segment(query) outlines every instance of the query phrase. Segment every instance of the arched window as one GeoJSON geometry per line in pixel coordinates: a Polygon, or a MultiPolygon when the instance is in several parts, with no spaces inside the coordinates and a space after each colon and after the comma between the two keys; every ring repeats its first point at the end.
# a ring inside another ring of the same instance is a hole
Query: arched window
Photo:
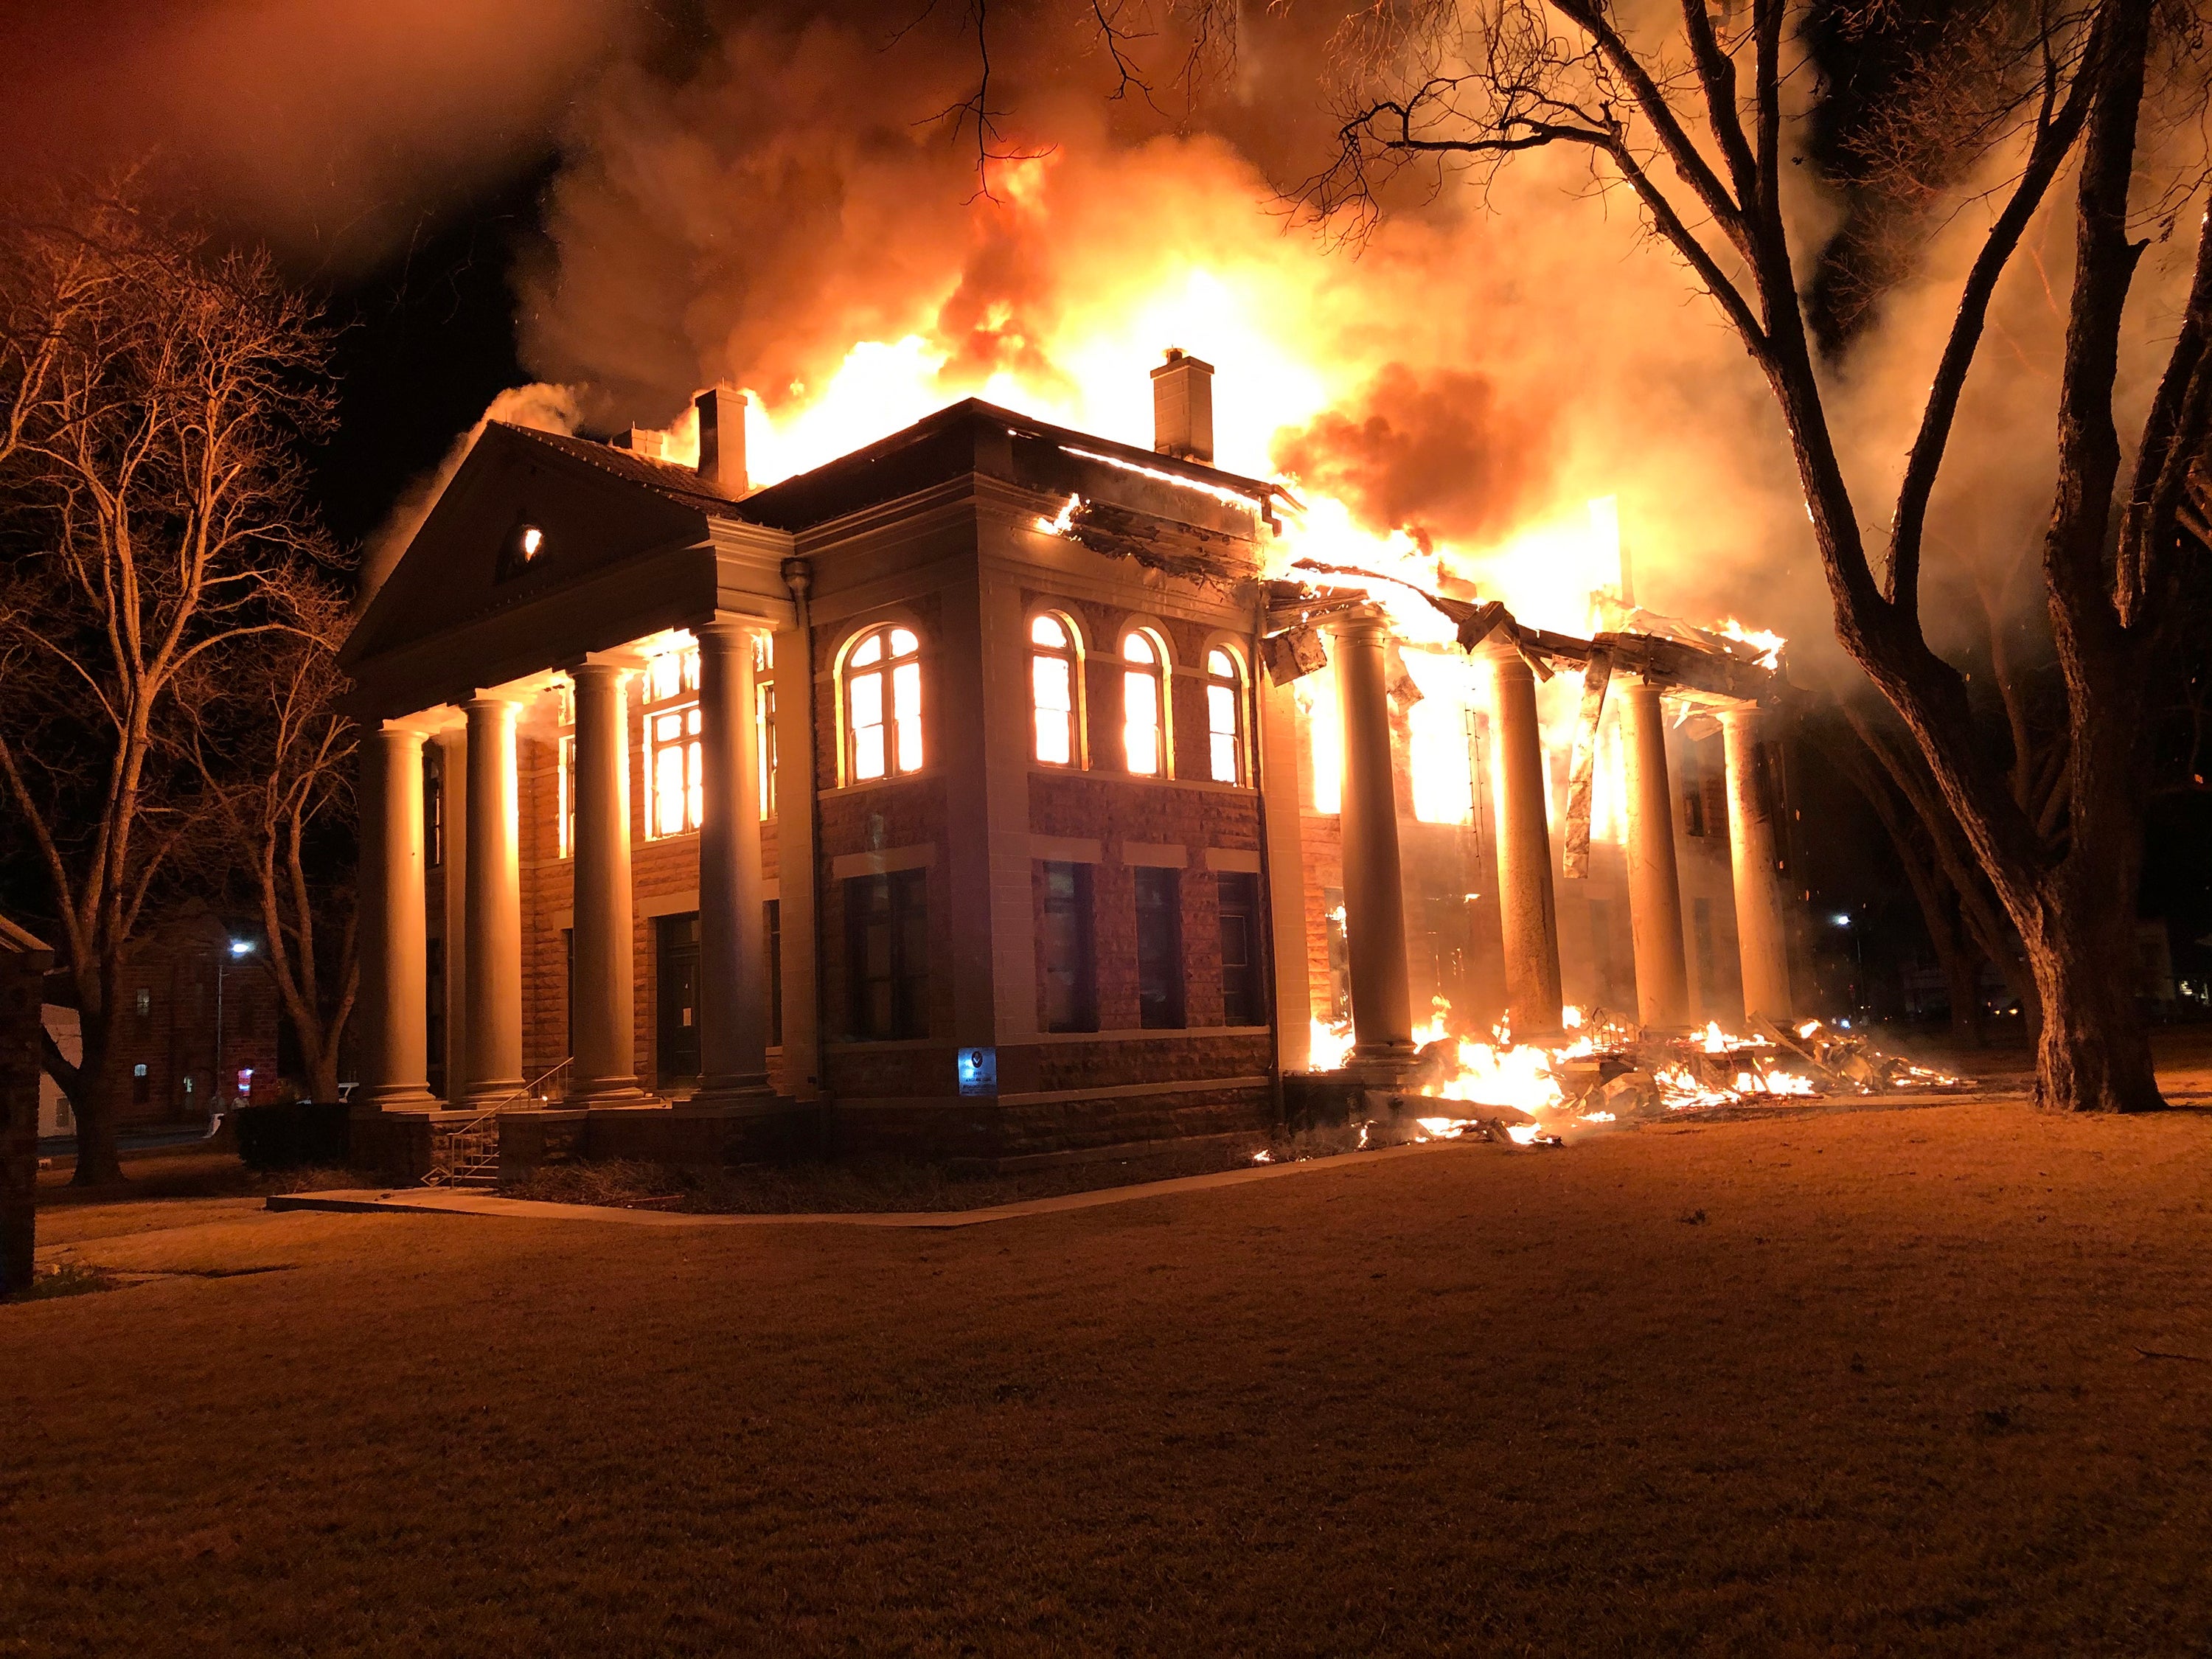
{"type": "Polygon", "coordinates": [[[1073,631],[1063,618],[1048,614],[1036,617],[1030,624],[1032,701],[1034,729],[1033,752],[1037,762],[1066,767],[1078,764],[1077,720],[1078,649],[1073,631]]]}
{"type": "Polygon", "coordinates": [[[1237,658],[1225,648],[1216,647],[1208,652],[1206,662],[1210,775],[1214,781],[1230,784],[1244,783],[1244,749],[1241,720],[1241,678],[1237,658]]]}
{"type": "Polygon", "coordinates": [[[846,657],[844,694],[848,780],[858,781],[914,772],[923,765],[921,671],[918,635],[904,626],[884,625],[862,635],[846,657]]]}
{"type": "Polygon", "coordinates": [[[1133,629],[1124,635],[1121,649],[1125,665],[1123,679],[1124,741],[1127,769],[1133,775],[1158,776],[1167,774],[1166,678],[1167,663],[1164,647],[1149,631],[1133,629]]]}

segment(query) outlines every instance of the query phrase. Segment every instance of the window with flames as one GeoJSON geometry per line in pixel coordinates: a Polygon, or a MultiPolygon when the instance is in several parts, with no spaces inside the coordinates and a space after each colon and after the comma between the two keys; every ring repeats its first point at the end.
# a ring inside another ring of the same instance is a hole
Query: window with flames
{"type": "Polygon", "coordinates": [[[1076,766],[1079,751],[1077,702],[1079,655],[1073,630],[1062,617],[1048,614],[1036,617],[1030,624],[1030,664],[1034,730],[1034,756],[1039,763],[1056,766],[1076,766]]]}
{"type": "Polygon", "coordinates": [[[699,698],[700,653],[696,646],[656,654],[647,661],[643,688],[647,836],[656,839],[697,830],[703,821],[703,765],[702,718],[699,698]]]}
{"type": "Polygon", "coordinates": [[[1225,648],[1215,647],[1206,656],[1206,685],[1210,775],[1214,782],[1239,785],[1246,781],[1243,733],[1242,724],[1242,678],[1237,658],[1225,648]]]}
{"type": "Polygon", "coordinates": [[[1128,772],[1134,775],[1161,776],[1168,774],[1167,708],[1166,696],[1168,658],[1163,643],[1147,629],[1131,629],[1121,640],[1125,759],[1128,772]]]}
{"type": "Polygon", "coordinates": [[[848,781],[864,781],[919,771],[924,762],[921,712],[922,684],[919,637],[911,628],[886,624],[864,633],[846,656],[843,691],[848,781]]]}

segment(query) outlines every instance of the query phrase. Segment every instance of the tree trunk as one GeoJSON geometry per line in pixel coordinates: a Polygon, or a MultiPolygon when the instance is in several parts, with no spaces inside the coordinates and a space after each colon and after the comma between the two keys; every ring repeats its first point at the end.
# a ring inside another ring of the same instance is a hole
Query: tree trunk
{"type": "Polygon", "coordinates": [[[308,1046],[307,1067],[310,1098],[319,1103],[331,1103],[337,1100],[337,1041],[335,1034],[331,1034],[318,1046],[308,1046]]]}
{"type": "Polygon", "coordinates": [[[106,1036],[88,1027],[83,1032],[84,1053],[80,1074],[82,1097],[70,1099],[76,1122],[77,1158],[71,1184],[81,1186],[110,1185],[125,1182],[118,1150],[118,1109],[125,1088],[121,1060],[106,1036]]]}
{"type": "Polygon", "coordinates": [[[2044,1015],[2038,1048],[2037,1104],[2063,1110],[2132,1112],[2162,1109],[2146,1027],[2137,1010],[2134,904],[2121,906],[2053,905],[2046,914],[2045,926],[2026,941],[2044,1015]]]}
{"type": "Polygon", "coordinates": [[[1981,958],[1978,952],[1957,941],[1949,950],[1939,949],[1950,1007],[1950,1020],[1954,1042],[1962,1048],[1978,1049],[1985,1046],[1986,1039],[1980,985],[1981,958]]]}

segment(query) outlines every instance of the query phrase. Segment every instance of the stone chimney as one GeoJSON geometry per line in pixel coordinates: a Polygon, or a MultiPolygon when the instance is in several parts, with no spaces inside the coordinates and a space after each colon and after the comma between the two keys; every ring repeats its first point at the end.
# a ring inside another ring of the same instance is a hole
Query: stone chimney
{"type": "Polygon", "coordinates": [[[1151,372],[1154,393],[1156,453],[1211,465],[1215,455],[1212,392],[1212,366],[1189,356],[1179,348],[1170,348],[1164,362],[1151,372]]]}
{"type": "Polygon", "coordinates": [[[645,458],[658,459],[664,458],[668,436],[665,431],[633,425],[623,433],[617,434],[609,441],[611,447],[624,449],[645,458]]]}
{"type": "Polygon", "coordinates": [[[698,473],[702,479],[717,485],[733,497],[745,494],[748,485],[744,419],[748,399],[744,392],[724,383],[697,393],[694,399],[698,422],[698,473]]]}

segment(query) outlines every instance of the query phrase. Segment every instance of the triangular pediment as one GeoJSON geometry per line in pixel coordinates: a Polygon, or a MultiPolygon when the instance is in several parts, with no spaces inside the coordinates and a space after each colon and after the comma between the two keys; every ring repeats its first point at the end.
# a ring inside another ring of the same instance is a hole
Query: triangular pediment
{"type": "Polygon", "coordinates": [[[527,431],[494,422],[487,426],[383,584],[341,653],[341,663],[353,672],[370,659],[421,644],[502,611],[529,606],[634,558],[709,540],[708,512],[624,476],[527,431]]]}

